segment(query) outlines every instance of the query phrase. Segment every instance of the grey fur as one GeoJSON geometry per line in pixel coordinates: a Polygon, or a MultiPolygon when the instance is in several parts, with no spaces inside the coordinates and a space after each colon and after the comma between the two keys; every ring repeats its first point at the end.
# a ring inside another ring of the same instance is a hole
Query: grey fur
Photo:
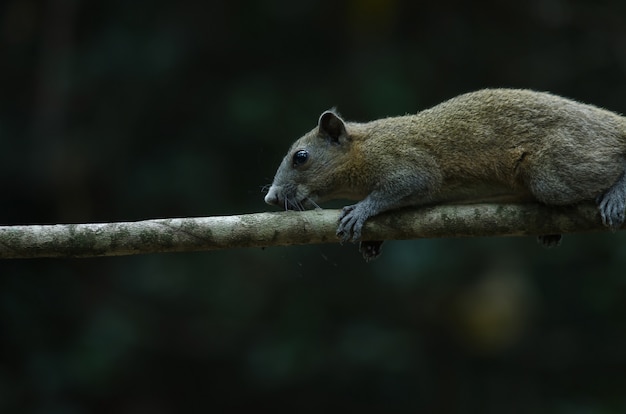
{"type": "MultiPolygon", "coordinates": [[[[342,198],[360,201],[344,208],[340,218],[337,233],[343,242],[360,240],[363,226],[367,219],[384,211],[410,205],[502,199],[511,200],[535,200],[550,205],[568,205],[596,199],[603,223],[614,230],[623,224],[626,205],[626,118],[606,110],[543,92],[509,89],[486,89],[462,95],[416,114],[382,119],[366,123],[344,122],[334,110],[323,113],[316,128],[295,142],[279,167],[265,202],[291,209],[310,208],[325,200],[342,198]],[[308,161],[296,166],[292,159],[298,150],[307,151],[308,161]]],[[[543,237],[547,245],[558,242],[558,234],[543,237]]],[[[378,255],[380,244],[361,248],[378,255]]]]}

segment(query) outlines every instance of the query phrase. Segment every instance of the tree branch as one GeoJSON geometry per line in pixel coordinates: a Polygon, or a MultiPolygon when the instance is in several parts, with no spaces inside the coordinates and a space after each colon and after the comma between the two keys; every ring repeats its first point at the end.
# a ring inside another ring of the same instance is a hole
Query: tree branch
{"type": "MultiPolygon", "coordinates": [[[[133,222],[48,225],[0,226],[0,258],[85,257],[112,256],[152,253],[204,251],[245,247],[261,247],[338,242],[335,233],[340,210],[318,210],[314,211],[262,213],[215,217],[159,219],[133,222]]],[[[446,205],[391,212],[369,219],[363,232],[365,240],[381,240],[454,237],[513,236],[598,231],[607,230],[602,224],[596,207],[590,204],[570,207],[556,208],[533,204],[477,204],[473,205],[446,205]]]]}

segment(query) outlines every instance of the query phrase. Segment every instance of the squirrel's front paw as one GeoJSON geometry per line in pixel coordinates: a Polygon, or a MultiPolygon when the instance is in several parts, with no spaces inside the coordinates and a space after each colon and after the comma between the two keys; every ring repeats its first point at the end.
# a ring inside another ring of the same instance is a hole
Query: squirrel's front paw
{"type": "Polygon", "coordinates": [[[344,207],[339,218],[339,223],[336,235],[340,238],[342,243],[350,241],[355,242],[361,238],[361,232],[364,224],[369,215],[363,212],[362,208],[358,204],[357,204],[344,207]]]}
{"type": "Polygon", "coordinates": [[[373,260],[380,256],[382,247],[383,241],[362,241],[359,246],[359,250],[362,254],[366,262],[373,260]]]}

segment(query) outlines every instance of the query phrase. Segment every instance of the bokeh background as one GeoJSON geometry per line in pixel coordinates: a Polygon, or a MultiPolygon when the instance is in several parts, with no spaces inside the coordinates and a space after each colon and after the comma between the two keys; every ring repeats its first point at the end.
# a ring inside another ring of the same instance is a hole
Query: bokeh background
{"type": "MultiPolygon", "coordinates": [[[[454,239],[387,242],[382,258],[365,265],[354,246],[322,245],[78,260],[16,260],[0,262],[0,413],[125,413],[323,411],[469,413],[626,413],[626,234],[604,234],[567,236],[559,249],[543,250],[532,238],[454,239]]],[[[98,222],[267,212],[262,193],[291,142],[314,126],[321,111],[336,105],[348,120],[361,121],[414,112],[461,93],[485,87],[520,87],[545,90],[626,113],[626,3],[622,1],[544,0],[498,2],[368,0],[222,1],[4,0],[0,5],[0,224],[98,222]]]]}

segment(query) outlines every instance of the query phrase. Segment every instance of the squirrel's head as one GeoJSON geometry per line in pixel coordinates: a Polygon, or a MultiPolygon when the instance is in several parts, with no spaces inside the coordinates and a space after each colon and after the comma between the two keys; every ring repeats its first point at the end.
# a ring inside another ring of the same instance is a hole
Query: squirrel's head
{"type": "Polygon", "coordinates": [[[334,110],[324,111],[320,117],[317,127],[294,143],[278,168],[272,184],[265,198],[267,204],[280,206],[292,210],[301,210],[314,207],[320,202],[335,198],[348,198],[347,180],[343,172],[348,164],[352,144],[352,140],[346,128],[346,124],[334,110]]]}

